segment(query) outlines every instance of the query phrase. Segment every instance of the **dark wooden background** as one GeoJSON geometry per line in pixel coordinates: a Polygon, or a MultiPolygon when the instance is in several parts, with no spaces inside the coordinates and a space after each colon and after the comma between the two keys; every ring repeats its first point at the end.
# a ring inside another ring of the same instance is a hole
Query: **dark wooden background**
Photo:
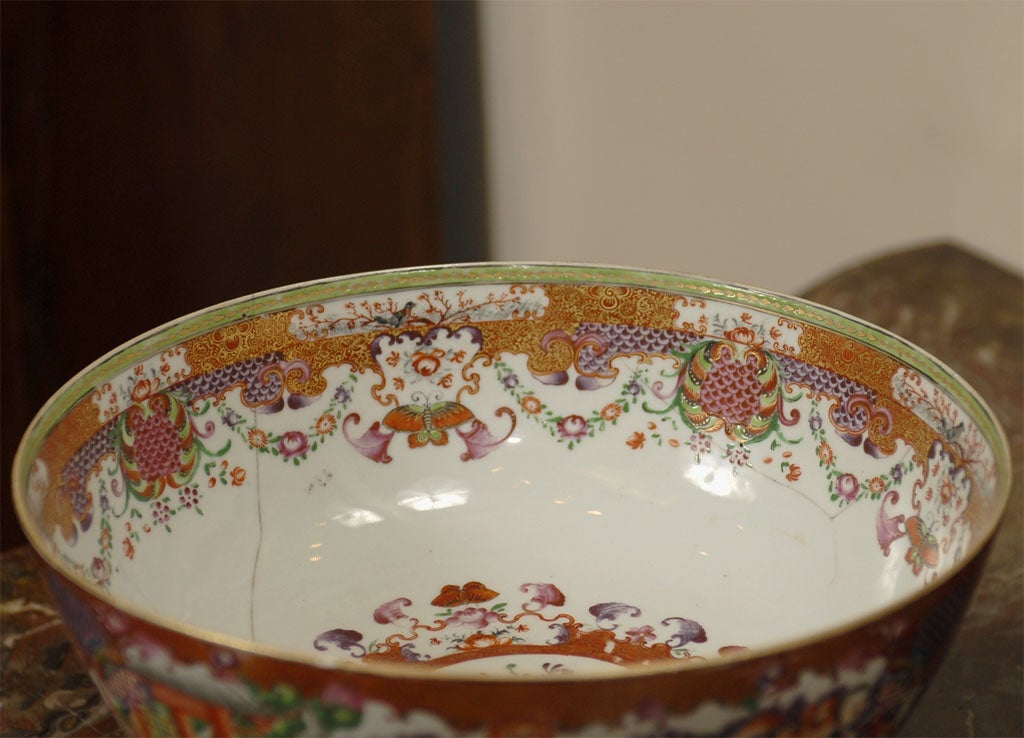
{"type": "MultiPolygon", "coordinates": [[[[461,182],[442,177],[439,121],[445,120],[448,146],[480,142],[472,117],[451,100],[458,92],[439,84],[439,57],[455,70],[457,84],[473,84],[473,59],[453,58],[453,49],[472,53],[472,41],[439,44],[439,6],[424,2],[230,3],[6,3],[0,5],[2,36],[2,540],[4,548],[24,542],[11,510],[9,473],[16,444],[35,411],[66,381],[96,358],[142,332],[194,310],[259,290],[319,277],[444,260],[441,189],[457,190],[461,182]]],[[[473,30],[460,3],[443,10],[461,31],[473,30]]],[[[461,149],[455,160],[463,175],[474,160],[461,149]]],[[[477,185],[464,194],[479,204],[482,190],[477,185]]],[[[469,255],[464,243],[455,250],[462,261],[469,255]]]]}

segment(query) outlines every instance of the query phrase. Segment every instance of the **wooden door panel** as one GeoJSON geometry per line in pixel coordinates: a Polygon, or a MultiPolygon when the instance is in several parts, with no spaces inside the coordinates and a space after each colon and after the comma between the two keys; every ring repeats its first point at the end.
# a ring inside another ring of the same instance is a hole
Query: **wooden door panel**
{"type": "Polygon", "coordinates": [[[3,373],[4,547],[22,540],[10,513],[8,472],[16,443],[30,416],[65,380],[102,353],[159,324],[216,302],[283,284],[356,271],[435,262],[441,258],[434,15],[430,3],[3,3],[3,373]]]}

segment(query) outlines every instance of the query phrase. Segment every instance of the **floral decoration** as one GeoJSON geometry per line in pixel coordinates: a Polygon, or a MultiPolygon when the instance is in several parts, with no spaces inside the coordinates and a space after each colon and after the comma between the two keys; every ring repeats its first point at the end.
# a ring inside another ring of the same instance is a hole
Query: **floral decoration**
{"type": "Polygon", "coordinates": [[[222,423],[233,431],[247,447],[261,454],[275,457],[298,466],[305,461],[340,430],[343,415],[351,402],[358,378],[354,373],[349,373],[348,378],[335,387],[326,404],[306,426],[277,432],[272,432],[259,427],[259,414],[250,420],[224,402],[218,407],[222,423]]]}
{"type": "MultiPolygon", "coordinates": [[[[320,633],[312,641],[317,651],[339,651],[364,662],[407,662],[434,669],[481,658],[500,657],[513,661],[517,654],[574,655],[616,664],[639,663],[668,659],[702,659],[742,649],[728,644],[709,654],[699,646],[709,640],[703,625],[689,618],[668,617],[637,623],[644,611],[631,604],[613,601],[592,604],[587,610],[593,619],[588,623],[563,610],[568,600],[559,587],[551,583],[524,583],[517,588],[522,598],[517,611],[510,611],[508,600],[499,601],[501,594],[474,580],[461,586],[445,584],[430,602],[436,609],[430,617],[406,611],[415,605],[413,598],[398,597],[381,604],[371,614],[377,636],[370,638],[360,630],[337,628],[320,633]],[[377,626],[401,626],[401,630],[389,634],[377,626]]],[[[563,665],[556,673],[566,674],[572,671],[563,665]]]]}
{"type": "MultiPolygon", "coordinates": [[[[388,465],[404,453],[430,454],[456,443],[461,461],[473,462],[501,450],[522,422],[535,424],[569,452],[602,435],[631,452],[647,454],[661,448],[691,454],[696,463],[722,462],[736,475],[761,472],[829,506],[834,515],[855,504],[876,504],[879,550],[886,557],[897,546],[915,574],[933,573],[957,556],[970,534],[965,511],[973,480],[991,481],[995,466],[976,425],[926,378],[905,368],[872,383],[805,361],[802,346],[809,333],[799,322],[698,297],[676,298],[676,320],[660,326],[601,321],[599,309],[621,309],[639,295],[630,316],[655,307],[648,292],[626,287],[593,291],[511,284],[499,290],[468,287],[399,292],[367,299],[314,304],[288,313],[288,335],[302,345],[336,341],[330,352],[292,357],[279,349],[212,366],[196,351],[206,340],[168,349],[111,379],[89,397],[104,424],[58,469],[34,476],[51,491],[40,495],[40,513],[64,547],[62,554],[106,586],[137,554],[145,536],[156,529],[167,531],[185,515],[202,517],[205,495],[215,488],[243,488],[254,482],[252,467],[261,456],[299,467],[337,439],[369,461],[388,465]],[[935,447],[927,452],[896,435],[895,400],[934,434],[935,447]],[[595,299],[598,307],[577,323],[542,324],[572,299],[595,299]],[[94,550],[83,556],[73,553],[83,535],[95,541],[94,550]],[[863,450],[870,463],[851,457],[851,449],[863,450]],[[524,339],[537,321],[536,342],[524,339]]],[[[210,335],[211,345],[244,346],[258,337],[258,322],[251,321],[210,335]]]]}

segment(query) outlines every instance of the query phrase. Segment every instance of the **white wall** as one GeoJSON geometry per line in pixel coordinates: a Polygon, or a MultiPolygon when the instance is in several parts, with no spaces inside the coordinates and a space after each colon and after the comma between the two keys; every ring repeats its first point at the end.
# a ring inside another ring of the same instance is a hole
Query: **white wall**
{"type": "Polygon", "coordinates": [[[1024,77],[1024,2],[923,2],[520,2],[484,0],[480,10],[491,254],[493,260],[568,259],[682,270],[794,293],[849,263],[899,247],[939,238],[952,238],[971,245],[1016,270],[1024,269],[1024,77]]]}

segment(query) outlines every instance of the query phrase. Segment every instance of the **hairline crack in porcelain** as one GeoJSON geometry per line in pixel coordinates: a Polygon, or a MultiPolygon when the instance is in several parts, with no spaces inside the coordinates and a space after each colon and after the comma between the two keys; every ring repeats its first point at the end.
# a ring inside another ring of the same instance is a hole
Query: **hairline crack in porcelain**
{"type": "Polygon", "coordinates": [[[211,724],[229,732],[385,733],[412,724],[441,733],[508,729],[518,720],[537,732],[594,730],[721,733],[765,722],[822,719],[861,733],[899,719],[945,641],[920,629],[931,618],[950,631],[1008,495],[1006,441],[984,404],[945,367],[901,340],[847,316],[790,298],[680,275],[606,267],[537,264],[459,266],[380,272],[284,288],[189,316],[113,352],[78,376],[41,412],[20,450],[15,470],[16,504],[31,540],[55,571],[51,583],[94,676],[131,731],[161,733],[211,724]],[[678,695],[612,707],[606,692],[647,680],[649,696],[698,679],[701,670],[726,673],[736,686],[680,704],[678,695]],[[512,701],[501,725],[462,697],[422,699],[427,692],[454,682],[484,690],[492,717],[494,700],[512,701]],[[558,716],[551,696],[520,702],[539,688],[599,696],[606,709],[577,706],[558,716]],[[843,657],[785,668],[814,652],[843,657]],[[417,687],[402,703],[389,680],[417,687]],[[283,668],[294,681],[274,681],[283,668]]]}

